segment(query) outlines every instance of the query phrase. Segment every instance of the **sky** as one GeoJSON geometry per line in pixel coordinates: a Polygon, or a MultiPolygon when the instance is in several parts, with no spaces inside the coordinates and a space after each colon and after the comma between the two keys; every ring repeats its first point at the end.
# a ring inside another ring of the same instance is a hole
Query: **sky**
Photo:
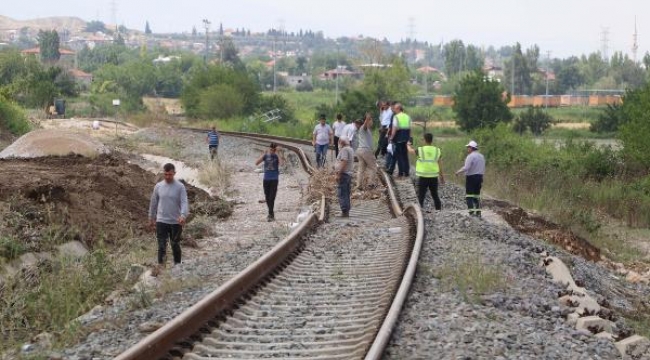
{"type": "Polygon", "coordinates": [[[635,16],[638,36],[638,60],[650,49],[650,27],[644,25],[650,21],[650,0],[548,0],[542,1],[520,0],[338,0],[140,0],[59,0],[55,1],[37,0],[3,0],[0,14],[18,20],[24,20],[52,16],[77,16],[87,21],[98,20],[111,24],[114,20],[128,28],[143,30],[148,21],[153,32],[190,32],[194,26],[199,32],[203,31],[203,19],[210,20],[213,31],[222,23],[225,28],[245,28],[255,32],[262,32],[272,28],[283,28],[289,32],[305,29],[322,32],[329,38],[360,35],[381,39],[386,38],[392,42],[410,38],[437,44],[457,39],[480,47],[512,45],[518,41],[524,49],[537,43],[542,55],[561,58],[601,51],[603,47],[603,37],[607,37],[608,55],[620,50],[632,57],[633,36],[635,29],[635,16]]]}

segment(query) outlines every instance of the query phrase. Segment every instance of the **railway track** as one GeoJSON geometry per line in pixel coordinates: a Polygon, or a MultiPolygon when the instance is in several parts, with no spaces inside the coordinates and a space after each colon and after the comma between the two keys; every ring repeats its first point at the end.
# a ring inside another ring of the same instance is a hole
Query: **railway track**
{"type": "MultiPolygon", "coordinates": [[[[325,214],[327,200],[323,197],[318,211],[311,214],[285,239],[243,271],[176,318],[119,356],[117,360],[138,359],[257,359],[266,358],[323,359],[379,359],[387,343],[413,278],[423,236],[423,219],[419,207],[415,203],[412,182],[405,180],[395,182],[382,172],[382,178],[387,188],[387,198],[354,204],[349,218],[341,218],[338,213],[325,214]]],[[[299,145],[286,138],[222,132],[222,135],[244,137],[253,140],[272,140],[297,153],[306,172],[313,173],[313,168],[299,145]]]]}

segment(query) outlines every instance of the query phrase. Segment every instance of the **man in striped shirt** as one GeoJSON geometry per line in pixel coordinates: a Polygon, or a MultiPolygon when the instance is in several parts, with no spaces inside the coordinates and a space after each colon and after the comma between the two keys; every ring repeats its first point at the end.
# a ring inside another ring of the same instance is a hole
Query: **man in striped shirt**
{"type": "Polygon", "coordinates": [[[212,126],[211,131],[207,133],[206,141],[208,144],[210,156],[212,160],[218,155],[219,138],[219,134],[216,130],[216,126],[212,126]]]}

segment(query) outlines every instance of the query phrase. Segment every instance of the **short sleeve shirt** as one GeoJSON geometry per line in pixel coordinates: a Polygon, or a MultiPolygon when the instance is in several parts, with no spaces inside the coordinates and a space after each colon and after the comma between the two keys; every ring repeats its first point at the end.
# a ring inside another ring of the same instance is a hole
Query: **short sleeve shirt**
{"type": "Polygon", "coordinates": [[[340,138],[343,134],[343,130],[346,125],[346,123],[342,121],[337,121],[333,123],[332,127],[334,132],[334,136],[338,137],[340,138]]]}
{"type": "Polygon", "coordinates": [[[327,124],[323,125],[319,124],[317,124],[314,129],[313,134],[316,135],[316,144],[321,145],[325,145],[329,144],[329,142],[331,130],[330,126],[327,124]]]}
{"type": "MultiPolygon", "coordinates": [[[[354,162],[354,151],[350,146],[346,146],[339,150],[339,154],[338,155],[337,160],[341,161],[346,160],[347,162],[345,166],[341,171],[351,176],[352,174],[352,170],[354,162]]],[[[338,166],[342,166],[341,162],[338,166]]]]}

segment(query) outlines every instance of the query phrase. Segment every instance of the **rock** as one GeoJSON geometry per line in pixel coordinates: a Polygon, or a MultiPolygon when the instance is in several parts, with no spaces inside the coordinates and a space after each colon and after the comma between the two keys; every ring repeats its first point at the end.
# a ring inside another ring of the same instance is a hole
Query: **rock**
{"type": "Polygon", "coordinates": [[[80,259],[86,256],[89,252],[86,248],[81,242],[77,241],[71,241],[58,246],[58,251],[60,256],[75,259],[80,259]]]}
{"type": "Polygon", "coordinates": [[[35,336],[31,341],[35,342],[35,346],[42,350],[49,350],[52,348],[53,336],[52,334],[45,332],[44,332],[35,336]]]}
{"type": "Polygon", "coordinates": [[[82,324],[86,324],[96,320],[102,317],[104,311],[104,307],[100,305],[97,305],[92,309],[88,312],[76,318],[75,321],[76,321],[82,324]]]}
{"type": "Polygon", "coordinates": [[[587,316],[578,319],[576,325],[576,329],[581,330],[588,330],[596,327],[605,331],[612,334],[612,322],[601,318],[597,316],[587,316]]]}
{"type": "Polygon", "coordinates": [[[146,270],[147,269],[143,266],[138,264],[132,264],[127,273],[125,277],[125,282],[130,283],[132,283],[138,280],[146,270]]]}
{"type": "Polygon", "coordinates": [[[162,327],[165,324],[160,322],[154,321],[149,321],[144,323],[143,323],[138,326],[138,330],[143,333],[151,333],[157,330],[162,327]]]}

